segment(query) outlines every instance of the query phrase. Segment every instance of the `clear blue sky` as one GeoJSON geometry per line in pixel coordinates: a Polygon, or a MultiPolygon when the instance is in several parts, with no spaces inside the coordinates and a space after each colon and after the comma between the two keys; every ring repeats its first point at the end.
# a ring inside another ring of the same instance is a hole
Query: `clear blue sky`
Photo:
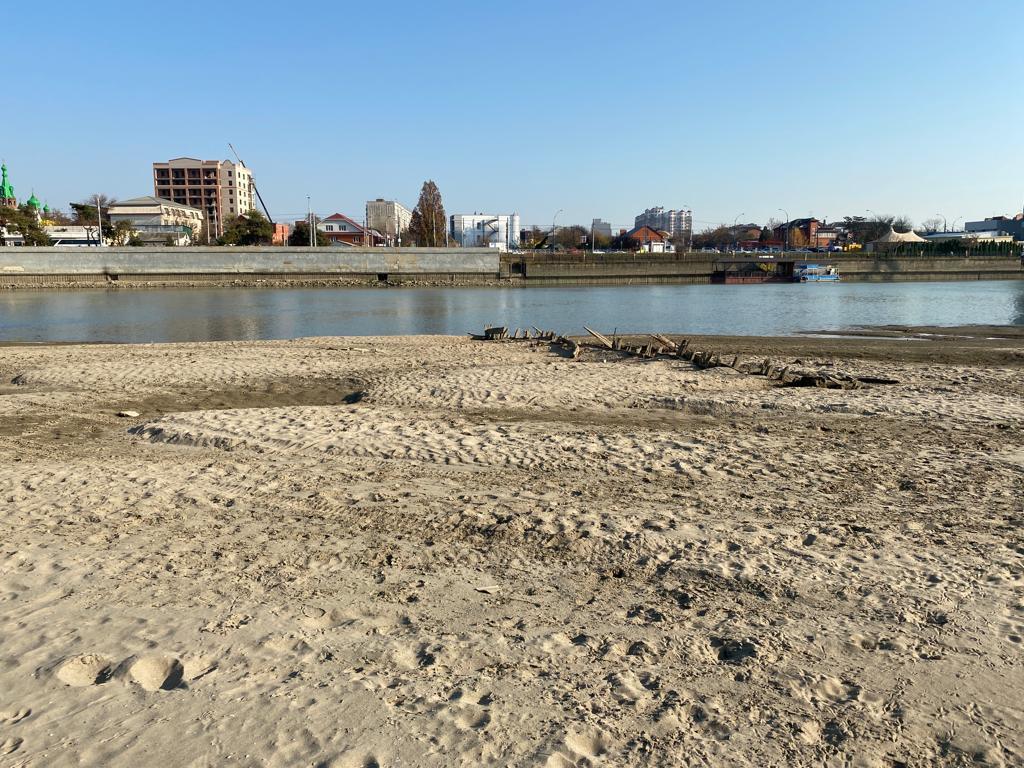
{"type": "Polygon", "coordinates": [[[152,193],[150,162],[180,156],[227,158],[229,140],[240,150],[276,219],[304,215],[307,193],[319,213],[343,212],[361,219],[365,200],[380,196],[414,204],[423,179],[436,179],[449,212],[520,212],[524,223],[549,223],[560,207],[559,224],[602,218],[622,227],[647,206],[692,207],[698,225],[744,219],[813,215],[832,218],[872,211],[909,215],[918,222],[940,212],[950,219],[1014,212],[1024,204],[1023,2],[1019,0],[865,2],[538,2],[210,2],[17,3],[3,9],[2,48],[8,68],[0,120],[0,150],[22,199],[32,191],[60,208],[97,190],[122,198],[152,193]]]}

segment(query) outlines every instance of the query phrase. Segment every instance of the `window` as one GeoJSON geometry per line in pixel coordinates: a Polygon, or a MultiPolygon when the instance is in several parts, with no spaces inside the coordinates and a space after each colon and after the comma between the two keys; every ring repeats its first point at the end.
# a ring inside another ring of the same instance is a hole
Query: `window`
{"type": "Polygon", "coordinates": [[[333,225],[328,224],[328,225],[325,226],[325,230],[333,232],[333,225]]]}

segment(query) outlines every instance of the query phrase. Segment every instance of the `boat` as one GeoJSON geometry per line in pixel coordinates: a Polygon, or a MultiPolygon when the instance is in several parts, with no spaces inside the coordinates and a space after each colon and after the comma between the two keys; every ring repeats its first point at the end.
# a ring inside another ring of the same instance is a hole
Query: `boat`
{"type": "Polygon", "coordinates": [[[840,276],[837,268],[833,265],[808,264],[797,264],[794,270],[794,280],[802,283],[807,282],[836,282],[840,281],[840,276]]]}

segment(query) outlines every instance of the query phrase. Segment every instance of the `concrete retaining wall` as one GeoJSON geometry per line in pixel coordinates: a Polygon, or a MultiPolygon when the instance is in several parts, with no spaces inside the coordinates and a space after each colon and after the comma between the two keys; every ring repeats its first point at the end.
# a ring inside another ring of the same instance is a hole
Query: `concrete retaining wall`
{"type": "MultiPolygon", "coordinates": [[[[492,249],[274,248],[34,248],[0,247],[0,286],[93,285],[117,282],[124,284],[255,284],[279,281],[333,284],[393,283],[484,284],[500,280],[513,285],[576,284],[709,283],[716,262],[731,258],[723,254],[500,254],[492,249]]],[[[836,264],[844,281],[1024,279],[1024,269],[1019,258],[1008,256],[888,256],[884,254],[787,254],[783,259],[836,264]]]]}
{"type": "Polygon", "coordinates": [[[7,247],[0,249],[0,277],[34,276],[211,276],[259,275],[290,276],[321,275],[336,276],[383,275],[396,276],[477,275],[495,279],[499,271],[499,253],[493,249],[425,249],[260,247],[124,248],[7,247]]]}
{"type": "MultiPolygon", "coordinates": [[[[725,254],[557,254],[548,256],[537,254],[510,254],[502,257],[501,276],[525,284],[605,284],[668,283],[708,283],[717,262],[731,259],[725,254]]],[[[1024,279],[1024,268],[1019,258],[1010,256],[889,256],[882,254],[786,254],[778,259],[837,265],[843,281],[899,281],[1024,279]]]]}

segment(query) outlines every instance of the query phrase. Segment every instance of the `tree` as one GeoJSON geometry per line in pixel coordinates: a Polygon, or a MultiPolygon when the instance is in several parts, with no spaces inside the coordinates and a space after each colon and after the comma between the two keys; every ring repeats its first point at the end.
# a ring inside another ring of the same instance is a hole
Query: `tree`
{"type": "Polygon", "coordinates": [[[866,244],[878,239],[887,233],[891,227],[897,232],[909,232],[913,227],[913,221],[908,216],[877,215],[870,219],[861,216],[849,217],[844,217],[844,227],[850,234],[851,239],[855,242],[866,244]]]}
{"type": "Polygon", "coordinates": [[[95,226],[97,222],[97,198],[102,214],[102,222],[104,227],[110,226],[108,208],[117,202],[115,198],[99,193],[76,203],[71,203],[73,223],[77,225],[88,226],[95,226]]]}
{"type": "Polygon", "coordinates": [[[589,238],[588,230],[583,225],[571,225],[558,228],[555,234],[555,244],[560,247],[568,249],[580,249],[589,238]]]}
{"type": "Polygon", "coordinates": [[[789,247],[794,247],[798,248],[807,246],[809,241],[807,236],[803,229],[792,226],[788,228],[788,243],[789,247]]]}
{"type": "Polygon", "coordinates": [[[55,225],[70,225],[74,223],[72,217],[64,211],[59,209],[54,208],[43,214],[44,223],[55,225]]]}
{"type": "Polygon", "coordinates": [[[104,237],[112,246],[122,246],[131,244],[132,238],[139,239],[131,222],[125,221],[120,221],[112,225],[110,229],[104,231],[104,237]]]}
{"type": "Polygon", "coordinates": [[[259,211],[253,210],[246,214],[238,216],[226,222],[223,233],[218,240],[218,244],[223,245],[253,246],[271,244],[273,236],[273,226],[259,211]]]}
{"type": "Polygon", "coordinates": [[[945,222],[941,217],[933,217],[928,219],[927,219],[921,223],[921,231],[928,233],[938,232],[945,222]]]}
{"type": "MultiPolygon", "coordinates": [[[[298,221],[295,225],[289,237],[288,242],[288,246],[303,246],[307,247],[311,244],[310,231],[310,227],[308,221],[298,221]]],[[[327,244],[326,239],[318,233],[317,245],[327,244]]]]}
{"type": "Polygon", "coordinates": [[[441,195],[434,181],[428,179],[422,186],[418,202],[412,214],[408,234],[415,245],[422,247],[437,247],[446,243],[446,235],[447,223],[441,195]]]}
{"type": "Polygon", "coordinates": [[[51,245],[50,238],[42,228],[37,217],[35,210],[26,205],[15,208],[0,206],[0,227],[9,232],[16,232],[23,237],[25,245],[32,246],[46,246],[51,245]]]}

